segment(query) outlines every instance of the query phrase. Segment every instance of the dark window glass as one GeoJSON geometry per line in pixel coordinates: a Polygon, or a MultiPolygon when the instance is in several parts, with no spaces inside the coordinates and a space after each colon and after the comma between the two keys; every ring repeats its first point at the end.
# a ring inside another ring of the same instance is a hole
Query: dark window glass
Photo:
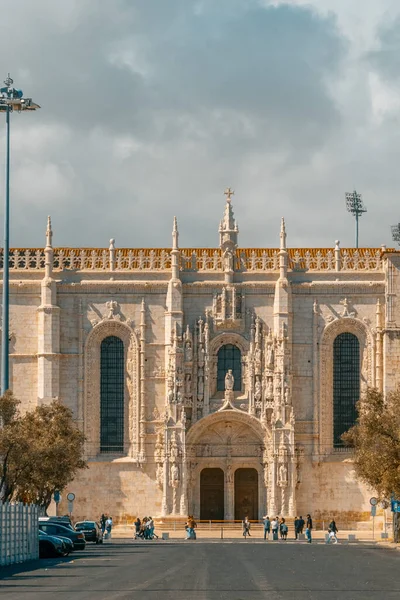
{"type": "Polygon", "coordinates": [[[237,346],[230,344],[226,344],[219,349],[217,357],[218,358],[217,377],[217,391],[225,391],[225,376],[229,369],[231,369],[234,377],[234,391],[240,391],[242,387],[241,364],[241,352],[237,346]]]}
{"type": "Polygon", "coordinates": [[[100,373],[100,451],[105,452],[118,453],[123,451],[124,439],[124,348],[122,340],[114,336],[109,336],[102,341],[101,346],[100,373]]]}
{"type": "Polygon", "coordinates": [[[344,446],[340,436],[355,424],[357,415],[356,404],[359,399],[360,393],[360,352],[359,341],[357,337],[350,333],[342,333],[334,340],[333,355],[333,402],[334,424],[334,447],[344,446]]]}

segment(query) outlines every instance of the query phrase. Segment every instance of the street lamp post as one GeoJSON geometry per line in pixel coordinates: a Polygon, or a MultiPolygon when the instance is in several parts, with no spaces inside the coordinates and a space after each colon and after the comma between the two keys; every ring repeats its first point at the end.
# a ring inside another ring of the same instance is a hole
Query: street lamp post
{"type": "Polygon", "coordinates": [[[4,83],[6,87],[0,88],[0,112],[5,112],[6,116],[6,183],[4,213],[4,234],[3,257],[2,331],[1,338],[2,344],[1,367],[1,394],[3,395],[9,388],[9,232],[10,182],[10,114],[15,110],[19,112],[26,110],[35,110],[41,107],[33,102],[31,98],[24,98],[22,90],[18,90],[12,87],[13,81],[9,74],[4,83]]]}
{"type": "Polygon", "coordinates": [[[359,224],[359,218],[364,213],[368,211],[363,203],[361,194],[358,194],[354,189],[354,192],[345,194],[346,200],[346,205],[348,212],[352,213],[355,217],[356,223],[356,248],[358,248],[359,224]]]}

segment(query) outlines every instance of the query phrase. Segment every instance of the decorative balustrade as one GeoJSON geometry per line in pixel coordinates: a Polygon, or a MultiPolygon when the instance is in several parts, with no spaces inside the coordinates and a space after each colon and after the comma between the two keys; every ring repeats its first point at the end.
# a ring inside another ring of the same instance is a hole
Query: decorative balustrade
{"type": "MultiPolygon", "coordinates": [[[[61,271],[65,270],[88,271],[167,271],[171,269],[171,249],[56,248],[53,251],[53,269],[61,271]]],[[[320,249],[288,249],[288,268],[292,271],[378,271],[383,270],[382,253],[381,249],[355,249],[351,248],[336,250],[322,248],[320,249]]],[[[234,270],[244,272],[271,272],[279,270],[279,249],[258,249],[237,249],[234,258],[234,270]]],[[[196,249],[184,248],[180,250],[180,267],[182,271],[219,272],[224,269],[224,258],[221,249],[217,248],[196,249]]],[[[45,266],[45,250],[41,248],[30,248],[26,249],[16,248],[9,251],[9,268],[13,270],[43,270],[45,266]]],[[[3,253],[0,249],[0,270],[3,266],[3,253]]],[[[394,251],[388,248],[388,252],[394,251]]]]}

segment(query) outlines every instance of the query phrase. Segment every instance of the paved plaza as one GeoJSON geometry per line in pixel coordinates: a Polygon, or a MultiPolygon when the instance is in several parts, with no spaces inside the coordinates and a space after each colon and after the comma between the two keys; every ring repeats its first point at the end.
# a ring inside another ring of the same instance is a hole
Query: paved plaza
{"type": "Polygon", "coordinates": [[[51,559],[4,569],[0,573],[0,600],[42,600],[54,597],[63,600],[127,600],[139,598],[143,600],[257,600],[261,599],[278,600],[391,600],[400,598],[400,553],[395,550],[367,544],[328,546],[322,543],[308,544],[250,541],[224,541],[170,542],[156,541],[133,543],[126,540],[114,540],[101,546],[88,546],[84,552],[77,552],[71,557],[59,560],[51,559]]]}

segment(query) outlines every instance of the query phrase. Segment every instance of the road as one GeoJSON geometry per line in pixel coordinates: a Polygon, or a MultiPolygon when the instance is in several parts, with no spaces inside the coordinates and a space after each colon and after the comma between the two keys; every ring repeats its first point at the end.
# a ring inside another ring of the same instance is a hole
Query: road
{"type": "Polygon", "coordinates": [[[37,561],[29,564],[0,569],[0,600],[46,600],[55,597],[59,600],[165,600],[337,600],[397,600],[400,596],[400,552],[376,546],[348,545],[327,546],[323,544],[265,543],[252,541],[216,542],[171,542],[153,541],[134,543],[124,540],[114,540],[101,546],[88,546],[84,552],[77,552],[71,557],[59,560],[53,559],[37,561]]]}

